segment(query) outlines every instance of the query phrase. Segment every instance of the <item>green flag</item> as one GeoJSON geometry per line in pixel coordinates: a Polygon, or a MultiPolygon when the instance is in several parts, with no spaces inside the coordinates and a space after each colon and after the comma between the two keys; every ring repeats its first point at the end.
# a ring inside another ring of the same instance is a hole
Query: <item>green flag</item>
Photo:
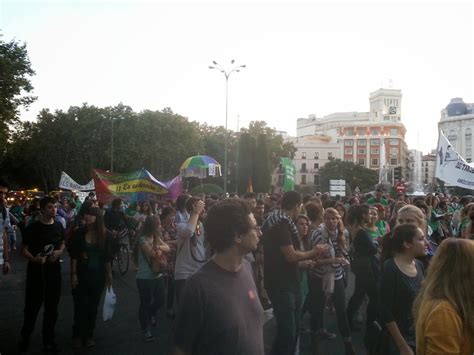
{"type": "Polygon", "coordinates": [[[286,157],[281,157],[283,158],[280,158],[281,163],[284,174],[283,187],[283,191],[285,192],[294,190],[295,180],[295,172],[296,170],[294,164],[292,160],[286,157]]]}

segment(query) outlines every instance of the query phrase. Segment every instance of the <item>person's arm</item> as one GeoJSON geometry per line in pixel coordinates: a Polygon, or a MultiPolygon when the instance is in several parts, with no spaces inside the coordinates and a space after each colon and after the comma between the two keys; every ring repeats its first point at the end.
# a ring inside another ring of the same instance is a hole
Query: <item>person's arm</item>
{"type": "Polygon", "coordinates": [[[4,275],[8,274],[11,268],[10,264],[9,255],[9,240],[6,228],[2,228],[3,251],[3,269],[2,271],[4,275]]]}
{"type": "Polygon", "coordinates": [[[140,247],[143,253],[147,256],[151,258],[155,258],[157,255],[156,251],[155,251],[149,243],[144,241],[140,245],[140,247]]]}
{"type": "Polygon", "coordinates": [[[105,283],[108,289],[109,288],[112,286],[112,272],[111,263],[112,262],[108,261],[105,263],[106,273],[106,278],[105,283]]]}
{"type": "Polygon", "coordinates": [[[201,201],[197,201],[193,208],[193,211],[191,212],[189,220],[185,223],[179,223],[177,226],[177,239],[188,239],[193,235],[197,225],[199,222],[199,217],[205,206],[204,202],[200,200],[201,201]]]}
{"type": "Polygon", "coordinates": [[[439,305],[426,320],[424,329],[425,345],[425,355],[446,354],[461,354],[463,336],[463,323],[459,316],[452,308],[443,305],[439,305]]]}
{"type": "Polygon", "coordinates": [[[44,264],[46,261],[46,257],[41,256],[39,255],[35,257],[30,253],[29,248],[27,244],[23,244],[22,249],[22,255],[30,262],[41,264],[44,264]]]}
{"type": "Polygon", "coordinates": [[[158,240],[158,246],[157,246],[160,251],[167,253],[169,253],[171,250],[167,243],[165,243],[160,237],[158,240]]]}
{"type": "Polygon", "coordinates": [[[280,249],[285,258],[287,262],[292,263],[294,263],[305,260],[314,259],[320,254],[320,249],[316,248],[310,251],[304,252],[298,251],[294,249],[293,245],[287,245],[285,246],[281,246],[280,249]]]}
{"type": "Polygon", "coordinates": [[[414,353],[403,337],[395,321],[384,324],[386,328],[399,350],[400,355],[414,355],[414,353]]]}

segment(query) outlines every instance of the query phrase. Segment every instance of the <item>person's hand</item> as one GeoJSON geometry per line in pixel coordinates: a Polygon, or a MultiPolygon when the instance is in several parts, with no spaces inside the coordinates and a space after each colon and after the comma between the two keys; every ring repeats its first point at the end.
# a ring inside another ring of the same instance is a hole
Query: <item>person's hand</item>
{"type": "Polygon", "coordinates": [[[400,355],[414,355],[414,353],[412,349],[407,345],[404,345],[403,347],[399,349],[400,351],[400,355]]]}
{"type": "Polygon", "coordinates": [[[53,263],[57,261],[62,254],[63,253],[59,250],[54,250],[52,254],[47,258],[47,262],[49,263],[53,263]]]}
{"type": "Polygon", "coordinates": [[[77,274],[73,273],[75,274],[71,274],[70,283],[71,281],[71,288],[74,289],[78,286],[78,279],[77,274]]]}
{"type": "Polygon", "coordinates": [[[112,275],[108,273],[107,272],[105,280],[105,284],[107,288],[107,290],[108,288],[109,290],[112,285],[112,275]]]}
{"type": "Polygon", "coordinates": [[[205,205],[204,201],[200,200],[199,201],[198,200],[194,206],[193,211],[193,212],[199,215],[201,214],[201,213],[204,209],[205,205]]]}
{"type": "Polygon", "coordinates": [[[44,264],[46,261],[46,257],[39,255],[35,257],[31,260],[34,263],[40,264],[44,264]]]}
{"type": "Polygon", "coordinates": [[[304,268],[307,269],[311,269],[315,267],[317,263],[313,260],[306,260],[305,263],[304,268]]]}
{"type": "Polygon", "coordinates": [[[313,249],[316,253],[316,257],[318,258],[329,250],[329,245],[327,244],[318,244],[314,246],[313,249]]]}
{"type": "Polygon", "coordinates": [[[10,271],[11,269],[10,263],[7,261],[5,261],[3,265],[3,275],[7,275],[10,271]]]}

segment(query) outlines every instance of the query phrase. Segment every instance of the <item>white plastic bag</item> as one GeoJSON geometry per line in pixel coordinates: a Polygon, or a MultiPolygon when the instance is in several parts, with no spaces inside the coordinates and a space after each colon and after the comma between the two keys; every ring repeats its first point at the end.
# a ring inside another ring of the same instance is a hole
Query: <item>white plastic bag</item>
{"type": "Polygon", "coordinates": [[[106,289],[106,293],[104,298],[103,313],[103,320],[106,321],[110,320],[113,316],[115,308],[116,302],[116,296],[114,292],[112,287],[106,289]]]}

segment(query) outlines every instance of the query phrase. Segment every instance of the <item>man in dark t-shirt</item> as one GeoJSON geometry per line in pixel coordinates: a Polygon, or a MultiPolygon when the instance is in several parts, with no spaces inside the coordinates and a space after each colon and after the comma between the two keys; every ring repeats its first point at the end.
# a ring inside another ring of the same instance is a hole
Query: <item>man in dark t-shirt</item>
{"type": "Polygon", "coordinates": [[[260,355],[264,355],[263,334],[263,312],[252,275],[251,265],[243,257],[257,248],[260,235],[260,230],[246,202],[242,200],[228,199],[218,203],[209,210],[205,224],[207,239],[215,254],[204,266],[188,279],[180,298],[174,333],[175,354],[230,355],[260,355]]]}
{"type": "Polygon", "coordinates": [[[44,302],[43,335],[44,351],[58,352],[58,348],[54,340],[54,329],[58,315],[57,309],[60,297],[61,283],[61,270],[59,258],[64,253],[64,230],[61,224],[54,219],[56,215],[56,201],[49,195],[40,200],[41,217],[26,228],[22,242],[22,254],[28,260],[26,283],[24,319],[19,346],[19,352],[27,351],[29,344],[29,338],[33,330],[39,310],[44,302]]]}
{"type": "Polygon", "coordinates": [[[281,210],[272,212],[265,221],[262,228],[264,252],[264,277],[265,287],[272,303],[277,325],[277,333],[272,348],[271,355],[294,355],[298,335],[302,304],[302,297],[299,283],[298,262],[316,258],[319,253],[317,249],[304,252],[300,250],[298,232],[294,223],[301,210],[301,195],[294,191],[289,191],[282,196],[281,210]]]}

